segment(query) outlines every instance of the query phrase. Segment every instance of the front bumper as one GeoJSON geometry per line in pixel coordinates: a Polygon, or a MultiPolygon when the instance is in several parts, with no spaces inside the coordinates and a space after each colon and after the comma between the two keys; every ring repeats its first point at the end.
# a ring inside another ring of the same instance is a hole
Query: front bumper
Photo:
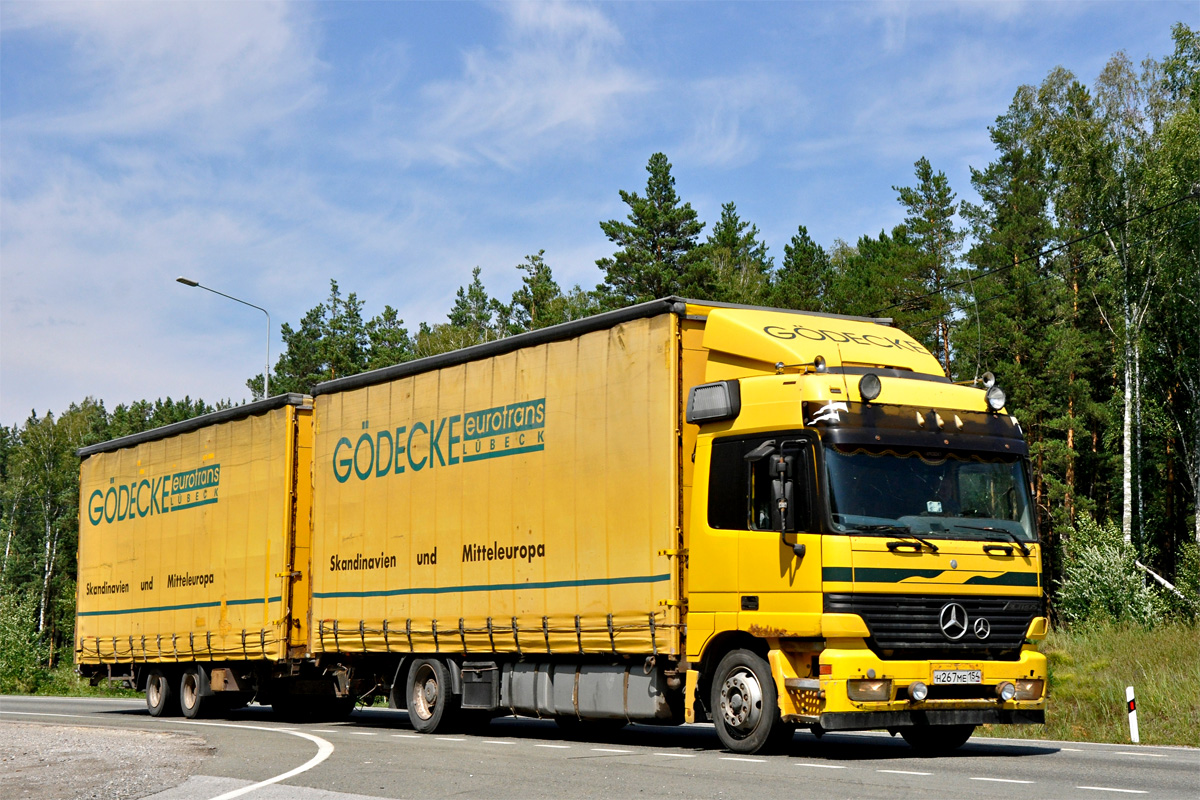
{"type": "Polygon", "coordinates": [[[974,709],[919,709],[879,712],[839,712],[819,714],[818,722],[824,730],[837,731],[902,728],[916,726],[1002,724],[1045,724],[1045,710],[1035,710],[996,708],[978,708],[974,709]]]}
{"type": "Polygon", "coordinates": [[[772,650],[770,659],[779,693],[781,713],[785,721],[820,725],[827,730],[857,730],[927,725],[980,724],[1044,724],[1046,659],[1030,645],[1024,645],[1017,661],[883,661],[860,640],[830,640],[819,654],[819,674],[813,675],[812,651],[772,650]],[[933,682],[933,671],[945,669],[982,671],[982,683],[973,685],[965,691],[941,691],[933,682]],[[868,679],[891,680],[890,694],[886,700],[854,701],[847,694],[847,681],[868,679]],[[998,684],[1031,679],[1043,681],[1043,693],[1037,699],[1002,701],[995,695],[998,684]],[[931,687],[929,699],[918,702],[907,698],[907,687],[916,680],[931,687]]]}

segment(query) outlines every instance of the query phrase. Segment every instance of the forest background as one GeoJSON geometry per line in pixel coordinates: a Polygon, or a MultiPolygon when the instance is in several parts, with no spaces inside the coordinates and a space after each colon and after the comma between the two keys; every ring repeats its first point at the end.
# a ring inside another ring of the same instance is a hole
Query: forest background
{"type": "MultiPolygon", "coordinates": [[[[995,373],[1028,437],[1051,614],[1059,625],[1194,623],[1200,608],[1200,524],[1195,509],[1200,486],[1200,37],[1188,25],[1176,24],[1173,53],[1137,64],[1116,53],[1091,87],[1059,67],[1036,86],[1023,85],[990,130],[995,158],[970,176],[979,204],[960,202],[944,174],[922,157],[915,164],[912,186],[893,187],[905,217],[894,229],[821,246],[800,223],[776,265],[754,222],[741,218],[732,200],[709,228],[678,194],[666,154],[651,155],[645,189],[619,192],[629,216],[599,223],[615,252],[597,262],[604,281],[594,288],[560,288],[541,250],[521,262],[522,286],[508,299],[490,296],[476,268],[443,322],[409,331],[391,305],[368,319],[363,300],[331,281],[329,295],[281,333],[286,347],[269,376],[271,393],[309,391],[317,382],[460,348],[667,295],[862,316],[885,316],[928,346],[954,381],[971,381],[987,369],[995,373]]],[[[32,413],[22,425],[0,426],[0,684],[12,687],[13,672],[70,658],[74,627],[79,464],[75,449],[230,406],[191,398],[148,400],[110,408],[90,396],[57,413],[32,413]]],[[[255,398],[262,394],[262,374],[247,380],[255,398]]]]}

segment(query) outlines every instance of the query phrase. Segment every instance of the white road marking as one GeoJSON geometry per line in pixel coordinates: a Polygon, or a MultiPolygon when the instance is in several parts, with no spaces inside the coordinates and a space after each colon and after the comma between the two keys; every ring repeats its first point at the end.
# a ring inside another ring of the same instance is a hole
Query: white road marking
{"type": "Polygon", "coordinates": [[[356,731],[349,731],[350,735],[373,736],[378,735],[374,732],[356,731]]]}
{"type": "Polygon", "coordinates": [[[1026,780],[1007,779],[983,777],[971,777],[970,780],[992,782],[1019,784],[1031,784],[1035,783],[1034,781],[1026,780]]]}
{"type": "Polygon", "coordinates": [[[628,753],[633,752],[628,750],[607,748],[591,748],[592,751],[596,752],[619,753],[628,753]]]}
{"type": "Polygon", "coordinates": [[[801,762],[796,765],[798,766],[802,766],[818,768],[835,769],[846,769],[846,767],[841,765],[824,764],[801,762]]]}
{"type": "Polygon", "coordinates": [[[490,744],[503,745],[511,745],[514,743],[509,741],[490,740],[486,740],[482,743],[490,744]]]}
{"type": "MultiPolygon", "coordinates": [[[[268,779],[242,787],[209,800],[230,800],[261,788],[281,782],[311,769],[329,758],[335,748],[329,741],[305,732],[272,727],[173,719],[160,721],[169,724],[179,724],[274,732],[278,732],[306,739],[317,744],[319,752],[308,761],[298,767],[268,779]]],[[[91,715],[57,714],[38,712],[15,712],[6,710],[0,713],[35,716],[87,719],[95,721],[95,717],[91,715]]]]}
{"type": "Polygon", "coordinates": [[[424,737],[420,735],[414,734],[392,734],[393,737],[402,738],[419,739],[424,737]]]}
{"type": "Polygon", "coordinates": [[[687,758],[692,758],[697,757],[693,754],[668,753],[656,752],[651,755],[668,757],[687,758]]]}
{"type": "Polygon", "coordinates": [[[765,763],[766,759],[759,759],[736,757],[720,757],[720,760],[724,760],[741,762],[758,763],[765,763]]]}
{"type": "Polygon", "coordinates": [[[919,776],[930,776],[932,773],[927,772],[905,771],[901,770],[877,769],[876,771],[880,773],[901,774],[919,776]]]}
{"type": "Polygon", "coordinates": [[[1165,754],[1162,754],[1146,752],[1119,751],[1115,754],[1144,757],[1151,757],[1164,758],[1169,757],[1165,754]]]}
{"type": "Polygon", "coordinates": [[[549,744],[536,744],[533,746],[542,748],[563,749],[570,749],[570,746],[565,745],[549,744]]]}
{"type": "Polygon", "coordinates": [[[225,793],[209,800],[231,800],[261,788],[281,782],[311,769],[326,760],[334,751],[334,746],[326,740],[302,731],[285,731],[275,728],[234,724],[192,721],[174,721],[183,724],[280,732],[310,740],[318,745],[318,752],[313,758],[296,768],[268,779],[225,793]]]}
{"type": "Polygon", "coordinates": [[[1065,748],[1059,748],[1060,751],[1081,752],[1085,752],[1085,751],[1081,749],[1071,748],[1067,748],[1063,747],[1065,748]]]}
{"type": "Polygon", "coordinates": [[[435,737],[437,740],[441,741],[462,742],[467,740],[463,738],[447,737],[435,737]]]}
{"type": "Polygon", "coordinates": [[[1074,788],[1080,789],[1123,793],[1144,794],[1149,792],[1142,790],[1133,790],[1108,787],[1088,786],[1078,786],[1074,788]]]}
{"type": "Polygon", "coordinates": [[[331,734],[337,733],[341,732],[337,730],[325,729],[310,729],[311,732],[320,733],[331,734]]]}

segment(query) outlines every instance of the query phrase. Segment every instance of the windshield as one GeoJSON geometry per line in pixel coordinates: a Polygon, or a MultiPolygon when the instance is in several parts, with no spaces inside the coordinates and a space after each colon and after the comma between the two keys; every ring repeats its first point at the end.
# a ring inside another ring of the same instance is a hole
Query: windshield
{"type": "Polygon", "coordinates": [[[906,530],[912,533],[952,534],[956,538],[1000,539],[1015,536],[1031,542],[1035,537],[1024,465],[1018,457],[999,454],[961,454],[942,451],[919,451],[878,447],[826,445],[825,456],[830,508],[836,532],[906,530]]]}

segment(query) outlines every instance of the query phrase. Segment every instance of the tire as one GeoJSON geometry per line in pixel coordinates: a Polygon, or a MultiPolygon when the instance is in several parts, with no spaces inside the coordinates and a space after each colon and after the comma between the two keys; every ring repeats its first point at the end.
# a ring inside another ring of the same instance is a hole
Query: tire
{"type": "Polygon", "coordinates": [[[406,683],[407,708],[411,724],[415,730],[421,733],[440,733],[452,730],[457,721],[461,699],[453,695],[448,668],[439,659],[415,659],[410,666],[406,683]]]}
{"type": "Polygon", "coordinates": [[[163,670],[155,668],[148,673],[146,684],[146,700],[149,713],[152,717],[166,717],[179,715],[180,707],[177,694],[171,682],[163,670]]]}
{"type": "Polygon", "coordinates": [[[738,753],[753,754],[779,746],[784,741],[790,741],[794,727],[784,725],[780,718],[775,684],[768,663],[750,650],[740,649],[729,653],[722,658],[713,676],[711,699],[712,717],[719,739],[728,750],[738,753]]]}
{"type": "Polygon", "coordinates": [[[951,725],[923,727],[906,727],[900,729],[900,734],[917,753],[923,755],[940,755],[949,753],[964,745],[974,732],[976,725],[951,725]]]}
{"type": "Polygon", "coordinates": [[[178,702],[185,718],[194,719],[202,717],[212,704],[211,698],[201,696],[200,691],[202,680],[197,667],[189,667],[184,670],[180,679],[180,687],[178,697],[178,702]]]}

